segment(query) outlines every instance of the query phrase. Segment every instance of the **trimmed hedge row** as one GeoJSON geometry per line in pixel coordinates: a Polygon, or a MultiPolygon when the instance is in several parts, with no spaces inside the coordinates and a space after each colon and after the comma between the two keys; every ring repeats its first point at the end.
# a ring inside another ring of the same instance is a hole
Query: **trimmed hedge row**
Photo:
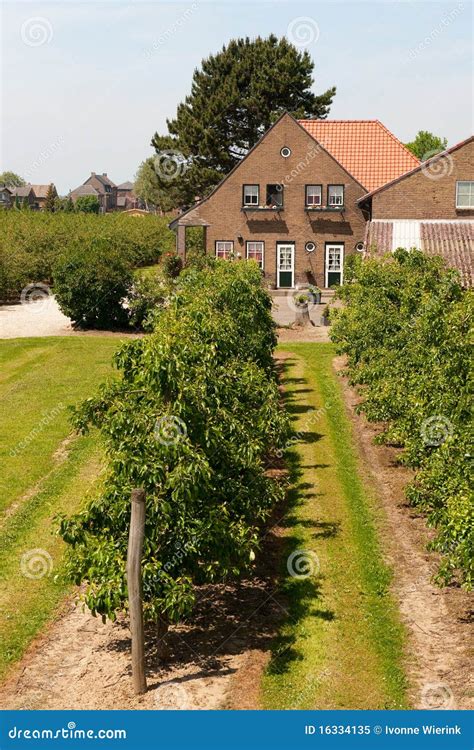
{"type": "Polygon", "coordinates": [[[50,285],[54,283],[55,268],[58,263],[64,265],[70,255],[78,256],[81,252],[90,256],[99,255],[106,248],[130,268],[156,263],[164,251],[172,251],[174,247],[174,235],[167,227],[167,218],[152,216],[134,217],[118,213],[102,215],[59,213],[45,213],[9,210],[0,212],[0,300],[17,299],[22,289],[30,283],[42,282],[50,285]]]}
{"type": "Polygon", "coordinates": [[[436,529],[436,536],[429,546],[443,555],[437,579],[444,584],[456,579],[469,589],[474,581],[474,506],[472,490],[473,435],[472,430],[472,405],[473,379],[471,342],[474,302],[472,291],[462,291],[456,271],[445,269],[441,258],[430,258],[417,251],[397,250],[392,256],[381,259],[355,259],[348,266],[347,283],[339,293],[347,306],[336,314],[332,334],[339,352],[347,354],[351,382],[360,386],[364,398],[362,408],[369,420],[383,422],[387,426],[380,439],[403,448],[402,461],[416,470],[415,479],[406,490],[410,502],[426,513],[428,524],[436,529]]]}
{"type": "Polygon", "coordinates": [[[289,436],[289,422],[280,405],[272,355],[276,341],[269,294],[264,290],[257,265],[208,260],[206,270],[186,269],[179,278],[172,294],[156,312],[154,333],[125,345],[115,358],[119,379],[102,387],[98,396],[85,401],[75,414],[75,425],[84,432],[94,425],[102,432],[108,458],[109,470],[103,493],[74,518],[61,520],[61,534],[70,547],[68,574],[75,583],[87,583],[86,602],[93,612],[112,618],[127,607],[125,571],[132,487],[145,488],[147,499],[143,565],[145,618],[165,625],[191,613],[197,585],[237,576],[251,569],[259,544],[260,528],[274,506],[283,497],[283,488],[266,474],[266,458],[283,447],[289,436]]]}

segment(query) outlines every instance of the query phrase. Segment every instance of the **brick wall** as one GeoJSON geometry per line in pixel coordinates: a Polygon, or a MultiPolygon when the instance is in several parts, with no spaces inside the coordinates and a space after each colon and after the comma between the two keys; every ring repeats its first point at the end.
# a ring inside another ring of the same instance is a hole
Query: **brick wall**
{"type": "Polygon", "coordinates": [[[215,242],[219,240],[233,240],[235,254],[246,255],[246,240],[260,240],[265,242],[264,272],[270,283],[276,283],[276,242],[295,242],[295,284],[305,284],[309,281],[323,287],[325,282],[324,272],[325,242],[344,243],[345,255],[354,252],[355,245],[364,239],[366,218],[355,203],[366,191],[289,116],[284,116],[209,199],[184,217],[183,222],[189,225],[198,222],[208,224],[206,245],[208,253],[215,254],[215,242]],[[327,184],[343,184],[345,188],[345,212],[305,212],[305,184],[322,184],[322,203],[326,205],[327,184]],[[260,188],[260,205],[265,203],[267,184],[284,184],[284,210],[278,213],[269,211],[242,211],[242,188],[244,184],[258,184],[260,188]],[[305,246],[308,241],[316,242],[316,250],[312,253],[306,253],[305,246]],[[291,149],[291,156],[285,159],[279,153],[284,145],[291,149]]]}
{"type": "Polygon", "coordinates": [[[473,219],[474,210],[456,209],[456,181],[474,181],[474,142],[472,140],[436,162],[383,190],[372,197],[372,219],[473,219]]]}

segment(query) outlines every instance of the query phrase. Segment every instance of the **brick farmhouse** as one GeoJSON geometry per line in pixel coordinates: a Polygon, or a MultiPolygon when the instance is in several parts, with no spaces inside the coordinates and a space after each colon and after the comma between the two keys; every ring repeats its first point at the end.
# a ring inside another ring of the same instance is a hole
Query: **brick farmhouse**
{"type": "Polygon", "coordinates": [[[400,219],[397,201],[382,197],[388,189],[403,193],[403,183],[411,186],[404,175],[420,175],[422,183],[406,196],[407,207],[413,200],[425,207],[414,210],[449,221],[465,221],[472,215],[474,168],[469,153],[456,156],[456,147],[450,150],[451,166],[449,181],[430,179],[416,157],[377,120],[367,121],[296,120],[286,112],[208,196],[177,217],[170,225],[177,233],[177,253],[186,258],[186,227],[203,226],[206,252],[222,258],[253,259],[258,262],[268,283],[275,288],[300,288],[312,283],[324,288],[342,283],[344,278],[344,260],[351,252],[364,251],[370,238],[369,229],[377,218],[400,219]],[[471,207],[472,210],[455,208],[456,195],[459,190],[471,207]],[[438,195],[434,210],[432,192],[438,195]]]}

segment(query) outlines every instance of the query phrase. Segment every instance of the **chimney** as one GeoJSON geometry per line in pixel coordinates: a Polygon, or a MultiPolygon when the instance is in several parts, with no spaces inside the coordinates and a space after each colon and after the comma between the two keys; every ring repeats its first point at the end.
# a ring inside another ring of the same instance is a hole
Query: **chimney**
{"type": "Polygon", "coordinates": [[[107,173],[102,173],[103,178],[104,177],[107,177],[107,173]]]}
{"type": "Polygon", "coordinates": [[[97,174],[95,172],[91,172],[91,176],[95,176],[97,174]]]}

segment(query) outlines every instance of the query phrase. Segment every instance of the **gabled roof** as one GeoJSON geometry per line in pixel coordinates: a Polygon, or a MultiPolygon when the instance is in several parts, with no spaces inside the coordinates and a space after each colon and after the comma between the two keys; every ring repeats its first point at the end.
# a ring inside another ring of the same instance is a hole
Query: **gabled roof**
{"type": "Polygon", "coordinates": [[[97,173],[92,173],[83,184],[89,184],[90,180],[94,178],[103,186],[116,187],[114,183],[108,177],[106,173],[99,174],[97,173]]]}
{"type": "Polygon", "coordinates": [[[13,188],[8,186],[4,184],[0,184],[0,190],[10,192],[8,193],[13,194],[13,188]]]}
{"type": "Polygon", "coordinates": [[[134,186],[132,182],[130,181],[125,181],[117,186],[117,189],[120,190],[128,190],[132,191],[134,186]]]}
{"type": "Polygon", "coordinates": [[[377,193],[388,188],[402,180],[418,172],[446,156],[450,154],[474,140],[474,136],[471,136],[466,139],[439,153],[419,164],[414,168],[409,171],[369,192],[358,200],[358,203],[363,202],[377,193]]]}
{"type": "Polygon", "coordinates": [[[28,185],[24,186],[12,188],[12,195],[19,197],[28,197],[33,190],[32,185],[28,185]]]}
{"type": "MultiPolygon", "coordinates": [[[[325,152],[351,177],[363,188],[365,187],[348,169],[342,162],[321,143],[314,137],[310,131],[303,127],[303,123],[308,121],[298,121],[289,112],[283,112],[280,116],[249,150],[241,160],[237,163],[233,167],[211,191],[206,197],[198,201],[175,218],[169,225],[170,229],[175,229],[182,218],[196,209],[198,209],[214,195],[217,191],[253,152],[276,126],[285,118],[289,118],[300,128],[306,131],[325,152]]],[[[205,226],[210,226],[204,221],[199,219],[198,224],[205,226]]]]}
{"type": "Polygon", "coordinates": [[[335,157],[350,174],[370,192],[419,165],[419,161],[379,120],[298,120],[299,124],[306,130],[331,154],[335,157]]]}
{"type": "Polygon", "coordinates": [[[98,196],[99,194],[97,190],[93,186],[89,184],[84,184],[71,191],[69,195],[76,197],[91,195],[98,196]]]}
{"type": "MultiPolygon", "coordinates": [[[[37,198],[46,198],[50,185],[48,184],[31,184],[27,186],[32,188],[37,198]]],[[[53,188],[54,190],[54,186],[53,184],[53,188]]]]}

